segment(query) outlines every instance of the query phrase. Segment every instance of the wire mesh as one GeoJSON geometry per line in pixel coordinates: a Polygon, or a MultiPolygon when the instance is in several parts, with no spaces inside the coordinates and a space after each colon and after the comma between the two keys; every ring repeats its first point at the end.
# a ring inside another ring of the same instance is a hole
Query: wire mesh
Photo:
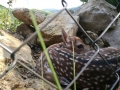
{"type": "MultiPolygon", "coordinates": [[[[81,27],[82,32],[87,36],[92,43],[93,46],[96,46],[96,48],[93,47],[96,51],[92,57],[90,59],[85,65],[82,69],[77,75],[64,90],[66,90],[77,80],[87,67],[92,61],[97,54],[99,54],[101,57],[105,62],[111,69],[114,73],[115,72],[116,78],[117,76],[115,83],[114,82],[110,90],[113,90],[114,88],[117,84],[119,80],[119,76],[117,72],[116,73],[115,71],[103,57],[102,58],[102,54],[101,56],[99,52],[99,47],[96,42],[107,32],[110,27],[117,19],[120,15],[120,11],[112,21],[101,34],[96,40],[93,40],[86,32],[83,28],[74,18],[67,8],[67,2],[65,0],[61,0],[62,6],[63,4],[63,9],[59,10],[52,18],[51,16],[51,19],[46,22],[39,30],[41,30],[46,27],[49,23],[57,17],[61,12],[66,11],[69,16],[73,19],[78,26],[80,29],[81,27]]],[[[31,69],[26,65],[19,61],[18,62],[16,58],[15,57],[15,56],[18,50],[20,49],[35,36],[36,36],[37,33],[35,31],[31,36],[24,41],[20,46],[13,51],[11,50],[7,47],[1,43],[0,44],[1,47],[8,51],[11,55],[11,57],[13,60],[12,64],[0,75],[0,79],[4,76],[5,76],[7,72],[8,72],[13,68],[15,67],[16,63],[18,63],[24,67],[29,70],[34,74],[43,80],[47,83],[56,88],[57,88],[57,86],[48,81],[42,77],[34,71],[31,69]]]]}

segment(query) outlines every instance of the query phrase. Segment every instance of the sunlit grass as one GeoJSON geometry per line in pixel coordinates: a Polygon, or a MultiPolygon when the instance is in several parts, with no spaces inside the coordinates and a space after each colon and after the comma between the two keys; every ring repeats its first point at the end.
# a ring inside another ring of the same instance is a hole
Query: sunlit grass
{"type": "MultiPolygon", "coordinates": [[[[72,41],[73,54],[73,80],[76,76],[75,70],[75,66],[74,53],[74,45],[72,41]]],[[[76,90],[76,80],[74,83],[74,90],[76,90]]]]}

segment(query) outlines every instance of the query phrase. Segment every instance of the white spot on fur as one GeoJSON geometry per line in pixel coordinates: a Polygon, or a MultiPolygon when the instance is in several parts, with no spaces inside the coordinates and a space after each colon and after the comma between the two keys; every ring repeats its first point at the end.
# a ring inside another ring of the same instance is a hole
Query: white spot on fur
{"type": "Polygon", "coordinates": [[[101,79],[100,82],[103,82],[103,79],[101,79]]]}
{"type": "Polygon", "coordinates": [[[55,49],[58,50],[60,49],[56,47],[55,49]]]}
{"type": "Polygon", "coordinates": [[[58,73],[61,75],[62,75],[62,73],[58,73]]]}
{"type": "Polygon", "coordinates": [[[82,90],[89,90],[89,88],[85,88],[82,90]]]}
{"type": "Polygon", "coordinates": [[[98,61],[100,59],[96,58],[95,60],[98,61]]]}
{"type": "Polygon", "coordinates": [[[83,82],[86,83],[85,79],[83,82]]]}
{"type": "Polygon", "coordinates": [[[66,73],[66,70],[64,68],[64,73],[66,73]]]}
{"type": "Polygon", "coordinates": [[[60,55],[65,56],[65,54],[61,53],[59,53],[60,55]]]}
{"type": "Polygon", "coordinates": [[[96,67],[96,65],[91,65],[94,67],[96,67]]]}
{"type": "Polygon", "coordinates": [[[90,60],[90,58],[85,59],[88,60],[90,60]]]}
{"type": "Polygon", "coordinates": [[[91,79],[87,78],[88,81],[91,79]]]}
{"type": "Polygon", "coordinates": [[[58,61],[58,58],[54,57],[56,61],[57,59],[58,61]]]}
{"type": "Polygon", "coordinates": [[[98,80],[98,78],[95,78],[95,80],[98,80]]]}
{"type": "Polygon", "coordinates": [[[51,69],[47,68],[46,73],[52,73],[51,69]]]}
{"type": "Polygon", "coordinates": [[[96,85],[99,83],[95,82],[96,85]]]}
{"type": "Polygon", "coordinates": [[[60,65],[63,66],[62,62],[60,65]]]}
{"type": "Polygon", "coordinates": [[[73,67],[69,67],[71,68],[72,71],[73,69],[73,67]]]}
{"type": "Polygon", "coordinates": [[[82,79],[78,79],[81,81],[82,81],[82,79]]]}
{"type": "Polygon", "coordinates": [[[86,75],[89,76],[89,74],[86,75]]]}
{"type": "Polygon", "coordinates": [[[62,68],[60,69],[63,73],[64,72],[62,68]]]}
{"type": "Polygon", "coordinates": [[[89,82],[88,85],[91,85],[89,82]]]}
{"type": "Polygon", "coordinates": [[[104,74],[103,76],[102,74],[102,78],[105,78],[104,74]]]}
{"type": "Polygon", "coordinates": [[[57,61],[57,64],[59,64],[59,61],[57,61]]]}
{"type": "Polygon", "coordinates": [[[52,50],[49,50],[49,54],[52,54],[52,50]]]}
{"type": "Polygon", "coordinates": [[[74,75],[72,74],[74,73],[70,72],[71,75],[74,75]]]}
{"type": "Polygon", "coordinates": [[[94,71],[93,67],[91,70],[92,71],[94,71]]]}
{"type": "Polygon", "coordinates": [[[100,69],[98,68],[95,69],[98,71],[100,71],[100,69]]]}
{"type": "Polygon", "coordinates": [[[64,58],[60,58],[60,60],[64,61],[64,58]]]}
{"type": "Polygon", "coordinates": [[[68,67],[64,67],[66,68],[67,71],[68,69],[68,67]]]}
{"type": "Polygon", "coordinates": [[[108,54],[104,54],[104,56],[108,56],[108,54]]]}
{"type": "Polygon", "coordinates": [[[53,59],[53,57],[50,53],[50,58],[53,59]]]}

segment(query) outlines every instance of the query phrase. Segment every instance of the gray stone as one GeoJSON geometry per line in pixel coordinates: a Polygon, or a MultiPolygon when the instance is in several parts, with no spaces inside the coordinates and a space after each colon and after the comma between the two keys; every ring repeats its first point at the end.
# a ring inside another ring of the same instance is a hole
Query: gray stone
{"type": "MultiPolygon", "coordinates": [[[[15,55],[15,57],[18,61],[19,60],[24,63],[32,67],[35,67],[36,66],[31,54],[31,50],[29,46],[28,45],[24,45],[15,55]]],[[[19,40],[15,38],[9,34],[5,32],[2,30],[0,30],[0,42],[4,45],[8,47],[9,49],[13,51],[23,43],[19,40]]],[[[0,55],[2,55],[6,58],[10,59],[10,56],[11,54],[7,52],[7,51],[3,49],[1,52],[2,54],[0,55]]]]}
{"type": "MultiPolygon", "coordinates": [[[[104,0],[90,0],[85,4],[83,5],[73,14],[76,15],[80,16],[80,21],[79,21],[82,26],[86,31],[89,30],[97,33],[102,30],[103,31],[113,19],[117,14],[116,8],[110,4],[108,3],[104,0]]],[[[115,22],[111,27],[112,29],[115,25],[115,22]]]]}
{"type": "Polygon", "coordinates": [[[120,20],[119,18],[115,28],[113,29],[108,30],[103,36],[102,38],[104,41],[105,42],[109,45],[115,47],[120,48],[120,20]]]}
{"type": "MultiPolygon", "coordinates": [[[[15,17],[21,21],[29,25],[33,25],[31,17],[29,11],[29,9],[25,8],[15,8],[15,10],[14,8],[12,12],[15,17]]],[[[37,24],[39,24],[43,22],[45,18],[45,15],[43,13],[35,11],[36,10],[32,10],[36,20],[37,24]]]]}
{"type": "MultiPolygon", "coordinates": [[[[29,37],[35,32],[35,29],[29,25],[28,25],[24,23],[20,25],[17,27],[16,33],[19,35],[17,38],[21,40],[21,38],[19,37],[23,37],[23,40],[27,39],[29,37]]],[[[30,40],[27,44],[30,44],[28,45],[32,44],[36,44],[37,42],[37,36],[36,36],[30,40]]]]}
{"type": "MultiPolygon", "coordinates": [[[[95,33],[91,31],[86,31],[88,35],[93,39],[91,40],[96,40],[98,37],[99,36],[95,33]]],[[[81,37],[84,42],[89,45],[93,44],[92,43],[89,38],[84,35],[86,34],[82,34],[81,37]]],[[[102,39],[99,39],[97,43],[100,48],[103,48],[104,47],[104,43],[102,39]]]]}
{"type": "MultiPolygon", "coordinates": [[[[69,36],[71,36],[76,35],[78,28],[78,27],[71,17],[65,12],[63,12],[58,16],[50,23],[43,29],[41,31],[43,37],[46,45],[48,46],[54,44],[54,43],[58,43],[62,41],[61,38],[61,28],[62,28],[66,31],[69,36]]],[[[54,14],[48,15],[44,21],[44,22],[38,25],[39,28],[43,25],[50,19],[51,19],[52,15],[53,17],[55,13],[54,14]]],[[[79,17],[78,16],[74,16],[74,18],[78,21],[79,21],[79,17]]]]}

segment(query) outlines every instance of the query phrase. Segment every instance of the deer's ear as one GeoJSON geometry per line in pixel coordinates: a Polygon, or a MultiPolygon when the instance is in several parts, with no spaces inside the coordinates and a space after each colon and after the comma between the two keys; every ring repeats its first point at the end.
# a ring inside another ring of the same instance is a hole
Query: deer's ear
{"type": "Polygon", "coordinates": [[[63,28],[61,28],[62,39],[65,44],[66,44],[66,46],[69,41],[69,37],[66,32],[65,32],[63,28]]]}

